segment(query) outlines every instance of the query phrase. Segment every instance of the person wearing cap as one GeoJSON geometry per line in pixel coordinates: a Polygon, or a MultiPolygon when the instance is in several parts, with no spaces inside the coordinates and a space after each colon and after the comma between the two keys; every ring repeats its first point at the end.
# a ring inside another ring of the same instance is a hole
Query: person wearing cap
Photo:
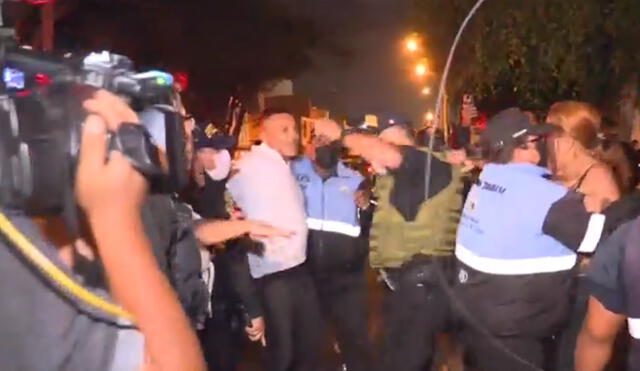
{"type": "MultiPolygon", "coordinates": [[[[213,263],[215,279],[212,284],[211,314],[204,324],[204,328],[199,333],[208,367],[213,370],[236,370],[246,346],[246,338],[243,327],[254,322],[256,328],[260,328],[262,323],[262,309],[254,286],[251,280],[245,247],[252,245],[251,238],[242,236],[238,239],[234,239],[213,247],[220,247],[204,249],[203,260],[213,263]]],[[[195,196],[192,202],[197,213],[205,219],[228,220],[230,216],[226,208],[225,195],[226,183],[231,167],[232,154],[236,144],[235,138],[226,134],[213,123],[195,126],[193,133],[193,139],[195,152],[192,176],[196,187],[195,196]]]]}
{"type": "Polygon", "coordinates": [[[199,193],[198,210],[199,214],[205,218],[221,218],[225,219],[229,217],[225,205],[224,195],[226,187],[226,181],[231,169],[232,157],[236,144],[235,138],[226,134],[212,123],[209,123],[202,128],[199,127],[194,130],[194,145],[196,152],[196,158],[194,174],[196,181],[201,188],[199,193]]]}
{"type": "Polygon", "coordinates": [[[292,162],[292,169],[304,194],[309,232],[307,251],[307,262],[318,290],[321,307],[326,316],[335,326],[337,340],[344,365],[348,371],[370,371],[372,366],[370,362],[371,348],[368,333],[367,285],[365,266],[368,253],[367,241],[363,237],[359,213],[359,206],[366,206],[366,201],[357,202],[365,191],[361,189],[364,179],[359,173],[343,164],[341,160],[342,148],[339,141],[332,141],[324,136],[313,133],[306,155],[292,162]]]}
{"type": "Polygon", "coordinates": [[[545,369],[544,341],[556,334],[566,320],[570,309],[570,290],[573,284],[576,252],[593,252],[605,231],[611,227],[604,214],[590,214],[584,206],[593,200],[549,180],[548,169],[537,166],[541,158],[541,139],[553,130],[552,125],[533,125],[525,114],[516,107],[502,111],[490,120],[480,139],[486,161],[478,182],[473,186],[465,203],[458,231],[455,254],[458,260],[456,292],[463,305],[463,317],[467,323],[465,338],[471,358],[480,370],[495,371],[545,369]]]}
{"type": "Polygon", "coordinates": [[[355,132],[343,132],[334,122],[321,120],[314,124],[315,134],[324,136],[330,140],[342,140],[342,145],[371,163],[378,173],[375,192],[377,199],[370,236],[370,266],[379,271],[386,284],[382,324],[381,370],[419,371],[428,368],[433,360],[435,339],[437,334],[444,331],[450,322],[448,300],[442,288],[443,281],[449,281],[453,270],[453,252],[457,222],[462,205],[460,167],[452,164],[458,155],[447,157],[445,153],[433,152],[429,192],[425,194],[425,177],[429,150],[416,147],[411,127],[400,123],[382,122],[379,136],[355,132]]]}

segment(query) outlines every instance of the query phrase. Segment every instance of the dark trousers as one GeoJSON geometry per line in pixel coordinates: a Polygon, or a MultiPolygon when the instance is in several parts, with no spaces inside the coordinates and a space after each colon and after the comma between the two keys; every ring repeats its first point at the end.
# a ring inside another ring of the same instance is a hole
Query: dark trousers
{"type": "Polygon", "coordinates": [[[501,275],[479,272],[459,262],[458,269],[458,282],[456,286],[456,296],[460,301],[456,308],[465,325],[463,338],[472,368],[476,371],[525,371],[555,369],[549,365],[553,360],[553,344],[550,340],[558,333],[567,320],[571,304],[570,297],[574,274],[572,271],[518,275],[501,275]]]}
{"type": "Polygon", "coordinates": [[[246,343],[246,336],[241,324],[235,320],[227,318],[210,318],[205,324],[205,328],[198,333],[207,365],[208,371],[236,371],[242,357],[246,343]]]}
{"type": "Polygon", "coordinates": [[[343,361],[349,371],[368,371],[372,370],[371,361],[371,343],[369,338],[368,329],[367,284],[364,264],[358,267],[332,271],[324,274],[314,273],[314,281],[318,290],[322,310],[326,318],[330,320],[334,326],[343,361]]]}
{"type": "Polygon", "coordinates": [[[431,261],[414,264],[392,271],[387,270],[391,285],[394,289],[387,289],[383,304],[383,329],[381,370],[400,371],[418,371],[429,370],[434,358],[435,335],[445,331],[450,320],[448,299],[442,288],[435,264],[440,264],[442,275],[446,274],[444,261],[452,262],[451,258],[435,258],[431,261]]]}
{"type": "Polygon", "coordinates": [[[320,312],[316,290],[310,275],[305,266],[299,266],[288,270],[268,275],[257,280],[258,287],[263,305],[266,325],[266,367],[268,371],[314,371],[319,369],[322,341],[323,322],[320,312]]]}
{"type": "Polygon", "coordinates": [[[558,338],[557,343],[557,354],[556,352],[557,361],[555,371],[574,371],[574,356],[577,343],[577,339],[583,324],[587,312],[589,292],[585,276],[578,276],[576,282],[576,292],[574,293],[573,304],[569,321],[558,338]]]}
{"type": "Polygon", "coordinates": [[[490,340],[485,334],[478,333],[470,330],[465,332],[464,339],[472,365],[470,370],[479,371],[536,371],[545,370],[545,364],[546,360],[545,355],[547,349],[545,346],[545,339],[538,339],[530,337],[494,337],[490,340]]]}

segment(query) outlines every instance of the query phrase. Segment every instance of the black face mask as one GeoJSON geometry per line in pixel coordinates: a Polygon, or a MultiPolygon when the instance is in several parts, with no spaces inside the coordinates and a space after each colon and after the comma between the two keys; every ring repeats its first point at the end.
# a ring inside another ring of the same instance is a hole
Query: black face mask
{"type": "Polygon", "coordinates": [[[335,141],[327,145],[317,147],[315,152],[316,156],[316,164],[320,167],[327,170],[334,169],[337,165],[340,157],[341,151],[341,146],[339,141],[335,141]]]}

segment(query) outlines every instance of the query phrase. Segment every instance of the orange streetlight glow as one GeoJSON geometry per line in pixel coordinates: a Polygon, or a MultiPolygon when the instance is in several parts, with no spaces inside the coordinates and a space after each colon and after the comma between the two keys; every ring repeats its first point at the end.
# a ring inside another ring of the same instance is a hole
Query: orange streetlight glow
{"type": "Polygon", "coordinates": [[[434,118],[434,114],[431,112],[427,112],[425,115],[425,119],[430,122],[431,120],[432,122],[434,118]]]}
{"type": "Polygon", "coordinates": [[[431,88],[429,87],[425,87],[421,90],[421,94],[424,95],[430,95],[431,93],[431,88]]]}
{"type": "Polygon", "coordinates": [[[410,52],[416,52],[419,48],[418,41],[415,39],[411,38],[406,41],[406,49],[410,52]]]}
{"type": "Polygon", "coordinates": [[[417,76],[421,77],[426,75],[428,70],[426,63],[422,62],[421,62],[417,64],[415,68],[415,72],[417,76]]]}

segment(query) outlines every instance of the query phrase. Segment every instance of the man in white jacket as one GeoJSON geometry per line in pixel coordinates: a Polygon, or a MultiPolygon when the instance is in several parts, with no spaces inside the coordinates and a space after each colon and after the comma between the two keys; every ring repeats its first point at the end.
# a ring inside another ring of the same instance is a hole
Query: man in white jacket
{"type": "Polygon", "coordinates": [[[260,221],[293,232],[292,236],[259,240],[262,247],[249,254],[250,272],[256,283],[265,313],[266,334],[257,323],[253,338],[266,338],[268,370],[275,371],[299,370],[312,371],[317,369],[321,343],[322,319],[314,286],[310,276],[303,264],[306,260],[307,230],[304,197],[290,168],[289,160],[298,154],[299,136],[293,116],[284,110],[268,109],[263,113],[260,123],[262,131],[261,144],[253,147],[238,163],[237,172],[228,182],[227,187],[235,201],[248,219],[260,221]]]}

